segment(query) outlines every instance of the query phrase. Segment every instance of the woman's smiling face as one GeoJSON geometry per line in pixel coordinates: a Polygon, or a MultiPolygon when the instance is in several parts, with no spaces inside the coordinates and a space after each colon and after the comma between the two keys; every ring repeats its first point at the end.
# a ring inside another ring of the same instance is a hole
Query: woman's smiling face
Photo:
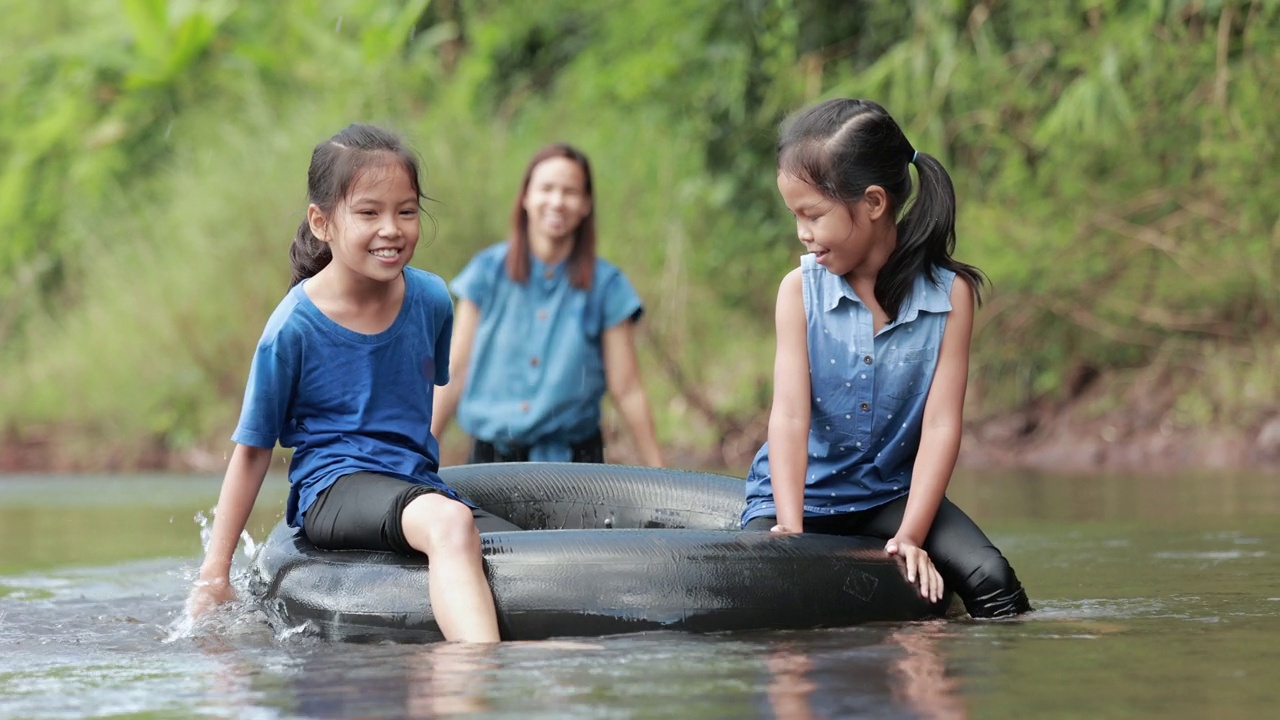
{"type": "Polygon", "coordinates": [[[587,194],[585,173],[580,165],[572,159],[564,157],[551,157],[539,163],[533,170],[522,202],[528,217],[528,232],[530,237],[554,243],[572,238],[576,230],[592,210],[592,198],[587,194]]]}

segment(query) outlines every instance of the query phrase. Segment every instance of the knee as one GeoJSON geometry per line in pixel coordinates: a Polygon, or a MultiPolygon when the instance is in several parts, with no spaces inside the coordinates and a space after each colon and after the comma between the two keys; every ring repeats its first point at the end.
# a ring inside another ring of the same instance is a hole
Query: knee
{"type": "Polygon", "coordinates": [[[402,517],[403,531],[406,539],[412,547],[429,555],[439,551],[451,553],[479,553],[480,540],[470,508],[463,504],[440,495],[432,494],[417,498],[406,507],[402,517]]]}
{"type": "Polygon", "coordinates": [[[1030,604],[1025,592],[1012,567],[1002,555],[997,553],[984,558],[970,573],[962,591],[962,598],[970,615],[976,618],[990,618],[1016,615],[1030,610],[1030,604]]]}

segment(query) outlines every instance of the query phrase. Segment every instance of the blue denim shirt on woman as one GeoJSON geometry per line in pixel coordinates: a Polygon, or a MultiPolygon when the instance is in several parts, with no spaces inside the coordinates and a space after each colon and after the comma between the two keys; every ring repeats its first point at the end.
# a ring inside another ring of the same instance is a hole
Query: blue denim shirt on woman
{"type": "MultiPolygon", "coordinates": [[[[818,265],[812,255],[802,256],[801,267],[811,386],[811,415],[803,508],[806,517],[854,512],[876,507],[907,494],[921,435],[923,416],[951,303],[949,298],[955,272],[935,267],[936,284],[923,274],[917,277],[895,320],[876,333],[872,314],[845,279],[818,265]]],[[[767,441],[754,459],[747,478],[743,524],[758,516],[776,516],[769,465],[769,447],[767,441]]]]}
{"type": "Polygon", "coordinates": [[[639,296],[620,269],[597,258],[592,286],[584,291],[570,284],[565,261],[549,266],[530,256],[530,277],[524,284],[513,281],[504,269],[508,243],[500,243],[477,254],[449,286],[456,296],[477,304],[480,315],[464,389],[456,418],[466,433],[506,451],[515,447],[528,447],[531,461],[568,461],[572,459],[571,445],[589,438],[600,430],[602,400],[607,388],[602,342],[603,332],[625,321],[638,320],[643,311],[639,296]]]}

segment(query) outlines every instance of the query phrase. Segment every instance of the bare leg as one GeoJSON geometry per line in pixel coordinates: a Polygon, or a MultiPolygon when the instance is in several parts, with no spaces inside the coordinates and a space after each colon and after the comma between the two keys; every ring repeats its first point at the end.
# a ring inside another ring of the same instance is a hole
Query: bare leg
{"type": "Polygon", "coordinates": [[[429,578],[429,595],[435,618],[446,640],[470,642],[496,642],[500,640],[493,597],[483,569],[479,534],[474,524],[470,508],[441,494],[431,493],[416,497],[406,508],[402,516],[402,525],[405,537],[411,546],[427,555],[430,567],[429,578]]]}

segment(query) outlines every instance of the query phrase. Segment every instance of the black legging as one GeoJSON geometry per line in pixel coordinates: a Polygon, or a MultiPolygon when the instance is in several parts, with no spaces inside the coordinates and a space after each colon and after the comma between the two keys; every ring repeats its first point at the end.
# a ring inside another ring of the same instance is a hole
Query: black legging
{"type": "MultiPolygon", "coordinates": [[[[991,618],[1015,615],[1032,609],[1027,596],[1009,563],[976,524],[960,509],[944,497],[923,546],[947,585],[959,595],[970,615],[976,618],[991,618]]],[[[804,531],[824,534],[869,536],[886,539],[892,538],[900,527],[907,501],[905,496],[887,504],[864,511],[829,516],[804,518],[804,531]]],[[[766,531],[776,524],[776,517],[757,517],[748,522],[744,529],[766,531]]]]}

